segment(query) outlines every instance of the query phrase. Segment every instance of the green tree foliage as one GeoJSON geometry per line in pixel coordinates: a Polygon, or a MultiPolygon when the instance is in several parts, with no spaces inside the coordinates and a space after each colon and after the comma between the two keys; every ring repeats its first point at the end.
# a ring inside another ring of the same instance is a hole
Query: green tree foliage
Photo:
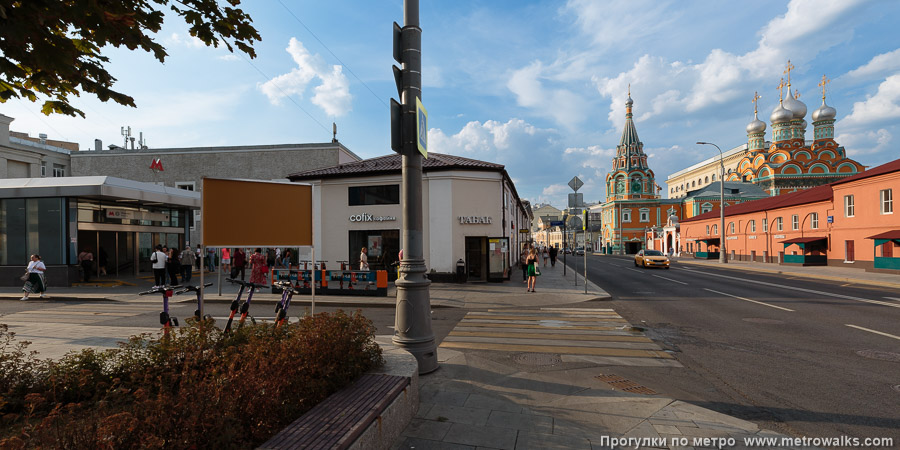
{"type": "Polygon", "coordinates": [[[164,20],[164,10],[168,8],[190,25],[190,34],[210,46],[224,45],[232,53],[236,48],[252,58],[256,56],[252,44],[261,39],[249,16],[238,8],[239,0],[0,0],[0,104],[12,98],[24,98],[37,103],[39,95],[49,98],[43,103],[42,112],[48,116],[53,113],[84,117],[84,113],[69,103],[69,95],[80,96],[81,92],[91,93],[104,102],[111,100],[123,105],[135,107],[134,98],[111,88],[116,80],[104,67],[110,60],[101,52],[108,46],[147,51],[162,63],[167,55],[166,49],[155,40],[164,20]]]}

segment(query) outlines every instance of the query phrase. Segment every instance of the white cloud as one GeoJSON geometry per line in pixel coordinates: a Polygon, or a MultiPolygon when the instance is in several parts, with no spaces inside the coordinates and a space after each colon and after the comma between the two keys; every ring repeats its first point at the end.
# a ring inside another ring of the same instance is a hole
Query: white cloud
{"type": "Polygon", "coordinates": [[[863,101],[854,103],[851,114],[839,121],[838,127],[847,127],[852,130],[856,127],[870,127],[874,124],[897,120],[900,116],[900,74],[889,76],[880,84],[876,93],[863,101]]]}
{"type": "Polygon", "coordinates": [[[873,154],[888,150],[889,145],[892,141],[893,135],[887,130],[883,128],[874,131],[870,130],[857,133],[842,133],[835,137],[837,141],[846,148],[848,156],[854,159],[861,155],[873,154]]]}
{"type": "Polygon", "coordinates": [[[856,81],[876,79],[900,71],[900,48],[893,51],[877,55],[864,65],[850,71],[841,77],[852,81],[856,81]]]}
{"type": "Polygon", "coordinates": [[[555,196],[566,195],[572,189],[565,184],[554,184],[544,188],[542,191],[542,196],[555,196]]]}
{"type": "Polygon", "coordinates": [[[187,35],[182,35],[178,33],[172,33],[169,38],[167,42],[168,45],[178,45],[187,47],[192,48],[203,48],[207,47],[205,43],[201,40],[193,36],[187,35]]]}
{"type": "Polygon", "coordinates": [[[240,59],[238,56],[232,53],[228,53],[217,57],[217,59],[225,61],[239,61],[240,59]]]}
{"type": "Polygon", "coordinates": [[[259,85],[259,89],[267,96],[272,104],[278,105],[285,96],[302,96],[308,85],[316,79],[320,79],[320,84],[314,88],[314,94],[310,101],[321,108],[330,116],[341,116],[349,112],[352,107],[352,96],[349,90],[349,83],[346,77],[342,72],[342,67],[337,65],[329,67],[318,54],[313,55],[295,38],[291,38],[286,50],[298,66],[287,73],[277,76],[269,81],[259,85]]]}
{"type": "Polygon", "coordinates": [[[636,41],[643,37],[659,32],[665,32],[678,16],[678,12],[669,9],[673,2],[669,1],[647,0],[638,0],[626,2],[598,2],[590,0],[569,0],[564,9],[577,15],[576,24],[580,27],[583,34],[588,35],[596,46],[608,47],[630,41],[636,41]]]}

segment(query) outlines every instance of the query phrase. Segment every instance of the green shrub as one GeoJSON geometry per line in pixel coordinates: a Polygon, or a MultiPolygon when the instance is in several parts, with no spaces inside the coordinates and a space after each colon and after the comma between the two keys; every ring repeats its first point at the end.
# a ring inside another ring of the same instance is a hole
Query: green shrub
{"type": "Polygon", "coordinates": [[[17,343],[4,324],[0,330],[0,448],[130,449],[135,448],[252,448],[268,439],[317,403],[383,362],[380,348],[374,341],[374,325],[358,312],[350,315],[340,311],[301,318],[300,322],[276,328],[270,324],[248,325],[227,336],[207,321],[174,330],[168,337],[145,335],[133,337],[116,350],[85,350],[69,354],[57,361],[42,361],[26,351],[28,342],[17,343]]]}

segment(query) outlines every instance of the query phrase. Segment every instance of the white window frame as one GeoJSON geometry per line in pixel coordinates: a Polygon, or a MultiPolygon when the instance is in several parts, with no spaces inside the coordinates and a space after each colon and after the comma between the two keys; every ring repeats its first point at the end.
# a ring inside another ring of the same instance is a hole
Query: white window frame
{"type": "Polygon", "coordinates": [[[756,231],[756,224],[755,220],[751,220],[750,223],[750,231],[753,233],[757,232],[756,231]]]}
{"type": "Polygon", "coordinates": [[[733,234],[735,233],[735,226],[734,222],[730,222],[729,224],[728,231],[729,229],[728,233],[733,234]]]}
{"type": "Polygon", "coordinates": [[[175,182],[175,187],[181,189],[188,190],[193,192],[197,192],[196,186],[196,182],[175,182]],[[189,185],[190,189],[184,189],[184,187],[188,187],[189,185]]]}
{"type": "Polygon", "coordinates": [[[649,216],[650,212],[649,209],[645,208],[641,208],[639,211],[640,216],[640,222],[649,222],[649,216]]]}
{"type": "Polygon", "coordinates": [[[886,189],[880,191],[880,206],[881,214],[886,215],[893,214],[893,208],[892,189],[886,189]]]}
{"type": "Polygon", "coordinates": [[[815,212],[810,214],[810,225],[811,229],[818,229],[819,225],[819,222],[818,213],[815,213],[815,212]]]}
{"type": "Polygon", "coordinates": [[[761,221],[762,232],[768,232],[768,222],[767,218],[762,218],[761,221]]]}
{"type": "Polygon", "coordinates": [[[52,171],[53,175],[53,177],[65,177],[65,167],[60,166],[62,167],[53,167],[52,171]]]}
{"type": "Polygon", "coordinates": [[[712,227],[712,234],[714,235],[718,235],[719,233],[717,224],[713,224],[712,227]]]}
{"type": "Polygon", "coordinates": [[[783,222],[782,217],[779,217],[775,218],[775,222],[776,230],[774,231],[783,231],[783,222]]]}
{"type": "Polygon", "coordinates": [[[42,161],[41,164],[41,177],[46,177],[47,175],[47,166],[46,162],[42,161]]]}
{"type": "Polygon", "coordinates": [[[712,203],[707,202],[702,204],[701,205],[701,214],[711,212],[713,207],[712,203]]]}
{"type": "Polygon", "coordinates": [[[629,209],[623,209],[622,212],[622,222],[631,222],[631,210],[629,209]]]}
{"type": "Polygon", "coordinates": [[[706,234],[709,235],[710,233],[710,225],[706,225],[706,234]]]}
{"type": "Polygon", "coordinates": [[[792,220],[791,225],[792,223],[792,230],[798,230],[799,228],[799,215],[795,214],[793,214],[791,220],[792,220]]]}
{"type": "Polygon", "coordinates": [[[845,217],[855,217],[855,202],[854,195],[844,195],[844,211],[845,217]]]}

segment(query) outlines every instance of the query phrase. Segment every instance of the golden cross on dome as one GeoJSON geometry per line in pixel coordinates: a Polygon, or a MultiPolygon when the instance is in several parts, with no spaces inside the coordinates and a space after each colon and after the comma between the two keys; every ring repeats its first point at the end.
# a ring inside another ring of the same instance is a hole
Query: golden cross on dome
{"type": "Polygon", "coordinates": [[[787,65],[784,72],[783,73],[787,75],[787,86],[791,86],[790,75],[791,72],[795,67],[792,65],[790,60],[788,60],[787,65]]]}
{"type": "Polygon", "coordinates": [[[630,82],[628,85],[628,95],[630,98],[630,82]]]}
{"type": "Polygon", "coordinates": [[[755,116],[758,112],[758,100],[763,97],[758,95],[758,92],[755,92],[754,95],[752,102],[754,105],[754,110],[755,116]]]}
{"type": "Polygon", "coordinates": [[[825,99],[826,85],[832,81],[828,79],[827,78],[823,73],[822,77],[821,82],[817,84],[822,88],[822,95],[823,103],[825,99]]]}
{"type": "Polygon", "coordinates": [[[777,88],[779,91],[779,102],[781,103],[783,100],[783,88],[787,86],[786,85],[784,81],[784,78],[782,78],[777,88]]]}

